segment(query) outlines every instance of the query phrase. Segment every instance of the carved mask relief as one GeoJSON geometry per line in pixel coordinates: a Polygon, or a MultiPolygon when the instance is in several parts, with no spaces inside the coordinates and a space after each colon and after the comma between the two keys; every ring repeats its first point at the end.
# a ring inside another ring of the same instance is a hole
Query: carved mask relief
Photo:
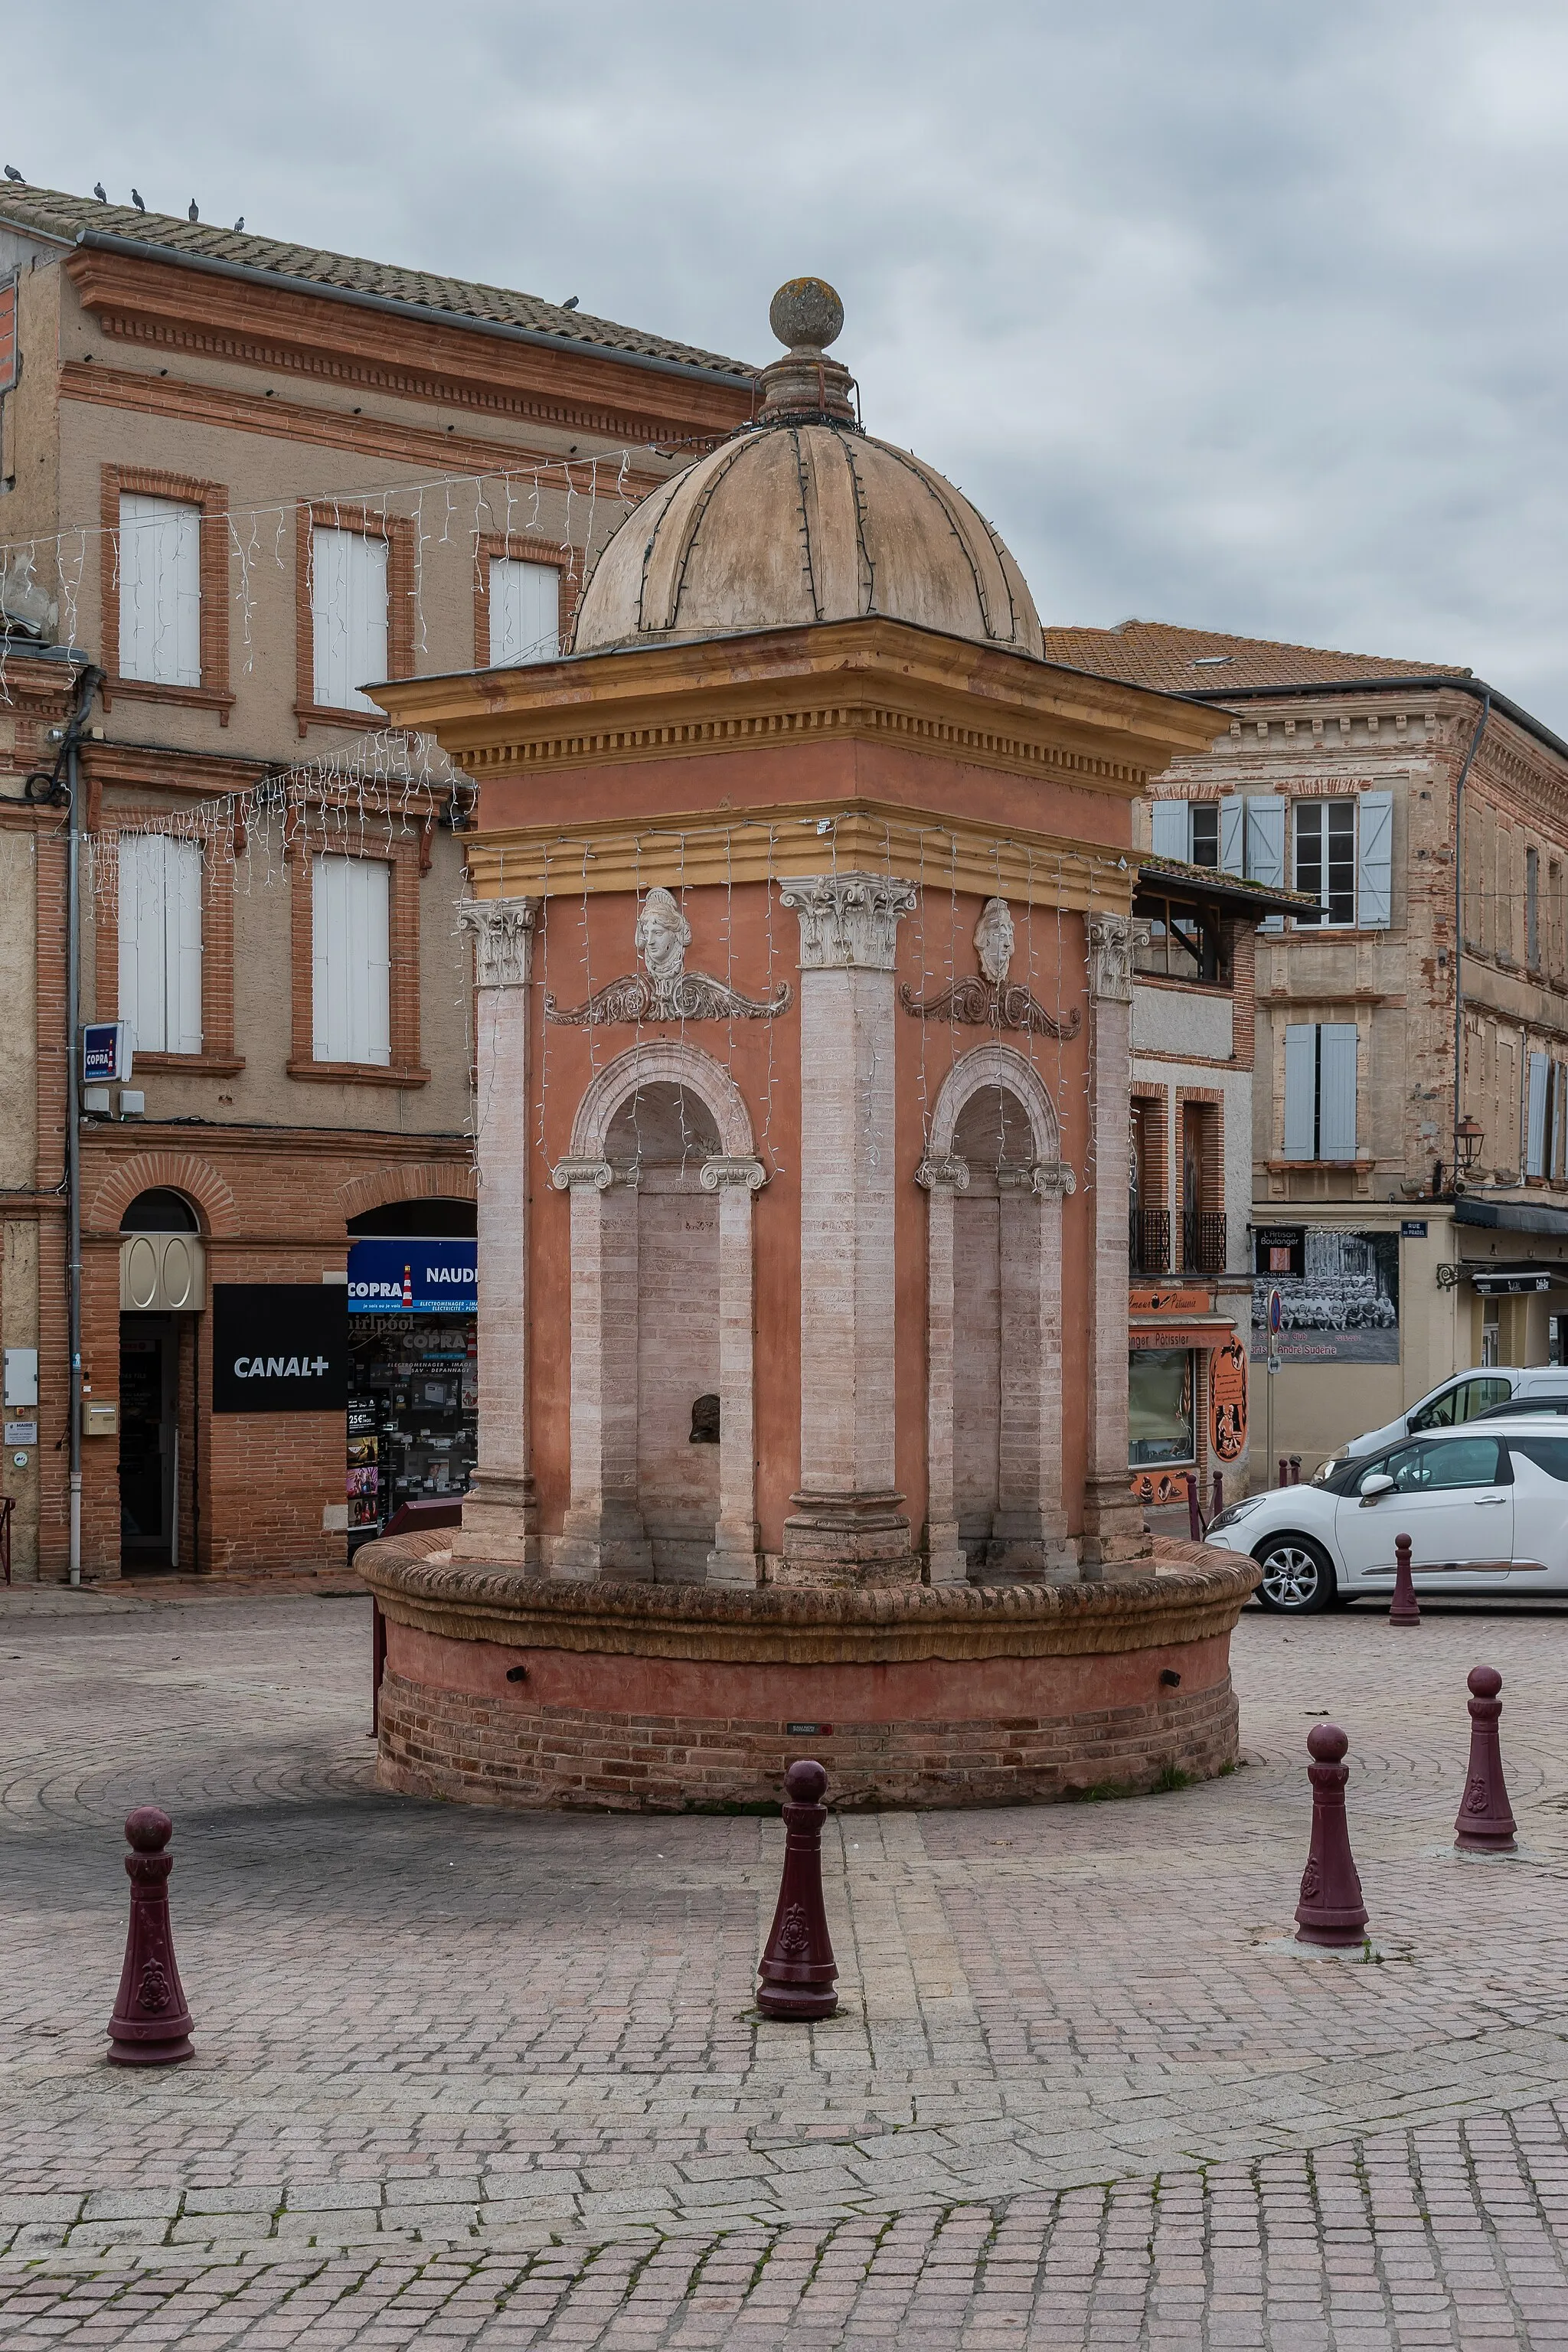
{"type": "Polygon", "coordinates": [[[973,939],[979,974],[957,979],[932,999],[917,997],[907,983],[900,986],[900,997],[905,1010],[914,1017],[1046,1035],[1066,1041],[1077,1035],[1082,1021],[1079,1007],[1058,1016],[1039,1004],[1026,983],[1010,983],[1008,976],[1015,950],[1015,928],[1006,901],[999,897],[987,900],[974,929],[973,939]]]}
{"type": "Polygon", "coordinates": [[[709,974],[684,970],[684,958],[691,939],[691,929],[671,891],[658,886],[645,895],[635,927],[633,944],[644,970],[612,980],[576,1007],[562,1008],[552,994],[544,997],[544,1013],[549,1022],[584,1028],[601,1024],[773,1018],[789,1008],[794,992],[786,982],[769,999],[752,999],[709,974]]]}

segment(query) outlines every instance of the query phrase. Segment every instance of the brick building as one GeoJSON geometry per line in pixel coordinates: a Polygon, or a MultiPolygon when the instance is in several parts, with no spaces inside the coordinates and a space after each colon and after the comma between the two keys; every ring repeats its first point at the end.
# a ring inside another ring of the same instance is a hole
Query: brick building
{"type": "MultiPolygon", "coordinates": [[[[355,1236],[409,1243],[387,1288],[417,1311],[415,1241],[472,1236],[470,942],[459,929],[467,794],[418,744],[388,742],[367,683],[555,656],[590,547],[682,457],[750,414],[753,381],[743,365],[521,296],[31,188],[8,187],[0,207],[0,928],[13,1015],[0,1046],[4,1215],[0,1330],[13,1359],[4,1485],[16,1498],[18,1573],[60,1576],[67,1565],[65,810],[24,779],[47,771],[75,697],[91,702],[79,759],[85,856],[79,971],[82,1022],[131,1024],[134,1066],[85,1096],[81,1139],[84,1569],[100,1578],[130,1561],[219,1570],[341,1561],[355,1492],[374,1488],[374,1434],[345,1465],[343,1297],[355,1236]],[[324,1365],[286,1396],[269,1363],[324,1365]],[[37,1402],[22,1402],[37,1350],[37,1402]]],[[[435,1484],[462,1485],[460,1423],[473,1386],[461,1342],[403,1381],[434,1424],[435,1484]]],[[[473,1288],[469,1255],[428,1275],[473,1288]]]]}
{"type": "MultiPolygon", "coordinates": [[[[1047,630],[1053,657],[1103,676],[1198,697],[1216,705],[1213,747],[1160,779],[1142,816],[1142,837],[1153,852],[1307,893],[1316,909],[1275,915],[1257,934],[1258,1040],[1252,1155],[1254,1314],[1279,1289],[1285,1322],[1274,1399],[1275,1443],[1311,1465],[1347,1436],[1387,1420],[1453,1371],[1473,1365],[1562,1361],[1568,1339],[1568,747],[1530,714],[1464,670],[1131,622],[1113,630],[1047,630]]],[[[1268,1351],[1255,1321],[1255,1370],[1268,1351]]]]}

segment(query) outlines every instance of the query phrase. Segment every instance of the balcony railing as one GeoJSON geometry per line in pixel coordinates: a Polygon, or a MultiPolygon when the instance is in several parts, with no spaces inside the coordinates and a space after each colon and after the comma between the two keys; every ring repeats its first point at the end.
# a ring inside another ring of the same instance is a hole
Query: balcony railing
{"type": "Polygon", "coordinates": [[[1184,1212],[1182,1220],[1182,1271],[1214,1276],[1225,1271],[1226,1254],[1226,1220],[1224,1213],[1184,1212]]]}
{"type": "Polygon", "coordinates": [[[1131,1213],[1130,1230],[1130,1253],[1131,1269],[1134,1274],[1163,1276],[1170,1268],[1171,1219],[1166,1211],[1135,1210],[1131,1213]]]}

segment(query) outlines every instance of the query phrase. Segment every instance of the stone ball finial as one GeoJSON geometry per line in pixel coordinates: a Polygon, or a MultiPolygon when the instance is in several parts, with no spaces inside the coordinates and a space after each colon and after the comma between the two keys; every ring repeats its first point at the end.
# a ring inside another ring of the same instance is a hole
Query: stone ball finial
{"type": "Polygon", "coordinates": [[[135,1808],[125,1820],[124,1832],[128,1842],[138,1853],[157,1853],[164,1849],[172,1836],[174,1825],[170,1817],[159,1808],[151,1805],[135,1808]]]}
{"type": "Polygon", "coordinates": [[[832,344],[844,329],[844,309],[837,292],[825,280],[813,277],[802,277],[788,281],[777,290],[770,308],[770,325],[778,341],[788,348],[805,347],[820,350],[832,344]]]}
{"type": "Polygon", "coordinates": [[[1345,1732],[1335,1725],[1324,1723],[1315,1726],[1309,1735],[1307,1744],[1310,1755],[1317,1763],[1341,1763],[1348,1749],[1349,1740],[1345,1732]]]}
{"type": "Polygon", "coordinates": [[[1486,1699],[1492,1699],[1498,1696],[1502,1686],[1502,1679],[1498,1670],[1486,1666],[1479,1666],[1469,1672],[1467,1686],[1475,1696],[1486,1699]]]}
{"type": "Polygon", "coordinates": [[[788,1800],[794,1803],[819,1804],[826,1788],[828,1776],[821,1764],[812,1759],[800,1759],[791,1764],[785,1774],[785,1790],[788,1800]]]}

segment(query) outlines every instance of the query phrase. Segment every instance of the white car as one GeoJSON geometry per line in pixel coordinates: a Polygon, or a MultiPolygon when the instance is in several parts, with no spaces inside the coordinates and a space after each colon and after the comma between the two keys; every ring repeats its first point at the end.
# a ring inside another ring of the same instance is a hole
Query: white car
{"type": "Polygon", "coordinates": [[[1264,1571],[1258,1598],[1266,1608],[1302,1613],[1393,1590],[1396,1536],[1409,1534],[1416,1595],[1502,1595],[1514,1598],[1568,1592],[1568,1428],[1561,1416],[1545,1412],[1436,1430],[1337,1465],[1319,1483],[1282,1487],[1243,1498],[1216,1515],[1205,1539],[1221,1549],[1249,1553],[1264,1571]]]}
{"type": "Polygon", "coordinates": [[[1406,1413],[1347,1443],[1315,1474],[1318,1480],[1349,1459],[1362,1458],[1394,1444],[1400,1437],[1461,1424],[1507,1407],[1522,1405],[1531,1400],[1560,1402],[1568,1398],[1568,1366],[1491,1367],[1451,1376],[1419,1401],[1406,1413]]]}

